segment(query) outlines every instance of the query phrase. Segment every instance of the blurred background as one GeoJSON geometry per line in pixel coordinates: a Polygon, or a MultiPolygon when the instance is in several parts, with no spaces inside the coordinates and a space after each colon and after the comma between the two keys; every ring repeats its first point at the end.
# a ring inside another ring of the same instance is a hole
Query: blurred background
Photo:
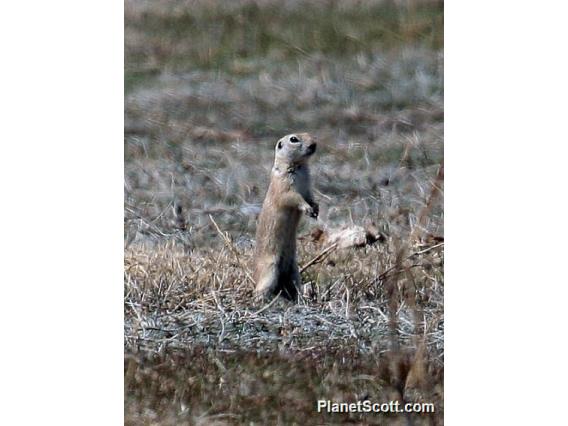
{"type": "Polygon", "coordinates": [[[439,1],[345,0],[339,1],[219,0],[125,0],[125,424],[336,424],[348,422],[364,424],[429,425],[443,423],[444,298],[443,256],[443,3],[439,1]],[[318,220],[302,220],[297,254],[300,265],[312,265],[302,272],[304,299],[297,305],[278,300],[264,308],[254,301],[251,279],[256,218],[266,192],[277,139],[293,132],[308,132],[319,138],[318,149],[311,162],[315,198],[321,207],[318,220]],[[404,415],[324,414],[314,410],[318,397],[348,402],[364,400],[435,403],[436,413],[404,415]],[[365,229],[362,240],[314,260],[329,245],[330,236],[348,229],[365,229]]]}
{"type": "MultiPolygon", "coordinates": [[[[253,237],[256,217],[268,183],[275,141],[287,133],[308,131],[321,140],[313,165],[314,184],[323,222],[331,226],[348,222],[372,221],[389,227],[387,217],[400,209],[408,210],[405,220],[410,227],[416,220],[415,212],[425,201],[425,195],[443,157],[443,2],[420,0],[395,1],[381,0],[307,1],[247,0],[223,1],[125,0],[125,244],[151,245],[173,239],[188,246],[220,243],[207,215],[213,214],[221,227],[243,242],[253,237]]],[[[442,233],[442,222],[427,224],[433,233],[442,233]]]]}

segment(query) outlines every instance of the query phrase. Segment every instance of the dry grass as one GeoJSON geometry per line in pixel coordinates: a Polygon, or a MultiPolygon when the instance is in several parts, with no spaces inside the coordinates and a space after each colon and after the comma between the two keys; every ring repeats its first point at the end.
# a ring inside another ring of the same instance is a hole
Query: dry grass
{"type": "MultiPolygon", "coordinates": [[[[360,249],[351,248],[334,251],[321,262],[313,264],[304,271],[305,297],[297,306],[279,298],[264,307],[253,301],[251,284],[245,275],[253,260],[251,248],[225,247],[188,253],[175,243],[159,248],[131,248],[126,251],[125,286],[125,336],[128,355],[126,368],[127,418],[133,424],[156,419],[165,424],[176,424],[181,421],[196,424],[222,420],[229,423],[288,424],[303,418],[309,423],[351,421],[380,422],[383,416],[327,416],[315,413],[316,399],[328,398],[340,401],[355,401],[365,398],[378,402],[392,400],[434,402],[439,413],[443,412],[443,255],[441,242],[408,245],[406,250],[400,250],[401,241],[391,238],[360,249]]],[[[319,251],[314,242],[302,245],[302,263],[319,251]]],[[[440,414],[423,417],[408,416],[418,425],[441,421],[440,414]]]]}
{"type": "Polygon", "coordinates": [[[420,364],[412,354],[388,354],[366,357],[349,350],[338,351],[328,350],[322,353],[311,351],[292,356],[276,352],[261,354],[250,352],[217,352],[200,347],[189,349],[186,353],[152,358],[127,356],[126,363],[127,394],[126,401],[126,425],[149,424],[194,424],[198,425],[221,424],[352,424],[428,425],[441,423],[441,414],[411,414],[407,415],[379,414],[336,414],[316,413],[315,403],[318,399],[329,398],[335,401],[353,402],[366,399],[380,403],[392,400],[434,402],[438,411],[443,412],[442,370],[431,366],[426,373],[415,366],[420,364]]]}
{"type": "MultiPolygon", "coordinates": [[[[331,253],[323,262],[312,265],[304,273],[305,299],[298,305],[278,300],[267,308],[253,301],[253,286],[246,274],[253,260],[252,250],[219,248],[188,254],[174,244],[157,249],[127,249],[125,270],[126,320],[126,345],[132,349],[154,352],[187,348],[187,342],[214,346],[221,349],[268,350],[339,347],[352,346],[365,354],[389,350],[391,342],[376,337],[388,334],[389,302],[396,298],[397,339],[414,346],[416,337],[426,341],[436,358],[441,360],[443,315],[442,245],[416,246],[416,252],[401,261],[397,259],[396,243],[391,240],[361,249],[347,249],[331,253]],[[396,296],[384,288],[396,276],[396,296]]],[[[305,246],[300,259],[305,263],[310,255],[305,246]]]]}
{"type": "MultiPolygon", "coordinates": [[[[203,14],[237,37],[244,28],[231,26],[229,16],[245,14],[251,25],[282,27],[270,1],[258,1],[252,14],[249,1],[232,3],[231,12],[214,2],[127,2],[126,16],[127,81],[131,71],[145,76],[127,87],[125,110],[125,390],[126,424],[336,424],[347,422],[366,424],[441,424],[443,412],[443,150],[442,57],[432,34],[440,34],[440,14],[434,2],[423,2],[416,13],[387,2],[396,9],[389,24],[395,36],[373,36],[372,25],[347,1],[330,16],[320,6],[310,18],[314,37],[303,44],[293,33],[286,40],[298,49],[282,49],[282,43],[253,44],[241,53],[227,38],[208,62],[194,61],[203,47],[216,41],[203,36],[191,47],[186,43],[196,30],[182,25],[193,14],[203,14]],[[299,255],[305,294],[298,305],[278,299],[266,306],[253,301],[251,278],[255,223],[266,187],[276,138],[290,132],[305,130],[321,138],[314,162],[315,195],[320,205],[320,220],[305,220],[300,231],[299,255]],[[317,398],[351,402],[367,398],[374,402],[390,400],[435,402],[435,415],[326,415],[315,412],[317,398]],[[421,38],[408,32],[411,20],[434,29],[421,38]],[[349,23],[335,34],[325,33],[329,19],[349,23]],[[360,235],[338,242],[345,228],[367,230],[360,235]],[[351,32],[359,42],[337,51],[343,37],[351,32]],[[175,32],[160,27],[173,22],[183,26],[175,32]],[[144,46],[149,55],[137,56],[137,46],[144,46]],[[152,73],[144,73],[151,61],[152,73]]],[[[295,14],[303,2],[290,2],[286,13],[295,14]]],[[[378,13],[381,2],[365,2],[378,13]]]]}

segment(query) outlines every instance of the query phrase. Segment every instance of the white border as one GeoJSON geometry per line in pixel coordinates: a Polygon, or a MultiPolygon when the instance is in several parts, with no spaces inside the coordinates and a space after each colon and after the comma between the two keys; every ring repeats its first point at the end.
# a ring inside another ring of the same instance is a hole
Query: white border
{"type": "MultiPolygon", "coordinates": [[[[1,206],[2,360],[1,423],[123,424],[122,257],[123,105],[123,4],[118,0],[96,2],[50,1],[11,2],[3,7],[0,39],[3,63],[0,84],[2,121],[0,166],[1,206]]],[[[566,272],[566,130],[567,68],[566,59],[566,7],[560,2],[479,1],[467,2],[449,0],[446,4],[446,184],[446,364],[445,411],[448,424],[551,424],[563,415],[566,374],[566,272]]]]}
{"type": "Polygon", "coordinates": [[[568,68],[565,54],[568,37],[565,19],[568,10],[558,2],[481,1],[469,2],[451,1],[446,2],[445,27],[445,137],[446,262],[445,279],[446,361],[445,411],[447,424],[473,425],[486,424],[557,424],[553,419],[564,419],[566,371],[566,321],[567,281],[563,266],[566,262],[566,185],[566,109],[568,68]]]}
{"type": "Polygon", "coordinates": [[[2,196],[0,212],[1,238],[2,327],[1,424],[81,424],[104,425],[123,424],[122,226],[123,218],[123,6],[121,1],[108,0],[95,2],[49,1],[9,2],[3,5],[0,32],[2,59],[0,89],[2,126],[1,131],[0,177],[2,196]]]}

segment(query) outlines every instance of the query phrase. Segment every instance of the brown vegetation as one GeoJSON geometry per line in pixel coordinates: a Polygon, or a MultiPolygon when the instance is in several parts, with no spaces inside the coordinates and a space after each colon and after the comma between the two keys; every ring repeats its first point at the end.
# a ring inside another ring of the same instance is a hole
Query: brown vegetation
{"type": "MultiPolygon", "coordinates": [[[[125,110],[125,391],[126,424],[336,424],[347,422],[366,424],[441,424],[443,412],[443,122],[441,54],[433,34],[440,34],[440,13],[433,1],[392,15],[391,28],[402,33],[402,39],[373,32],[373,24],[344,1],[342,8],[309,18],[316,28],[305,46],[295,33],[287,40],[297,49],[283,49],[277,40],[239,53],[228,35],[249,34],[213,2],[158,2],[126,2],[127,88],[125,110]],[[295,305],[280,299],[264,305],[253,301],[252,269],[256,218],[266,190],[276,137],[303,130],[319,136],[318,157],[312,166],[313,185],[321,209],[318,222],[304,221],[300,231],[299,260],[304,285],[302,302],[295,305]],[[391,400],[434,402],[437,412],[426,415],[329,415],[316,412],[317,398],[349,402],[366,399],[376,402],[391,400]],[[205,62],[184,62],[183,55],[201,55],[210,40],[184,27],[198,13],[214,17],[221,12],[216,34],[226,33],[217,53],[205,62]],[[334,34],[325,33],[328,19],[346,20],[334,34]],[[432,27],[422,39],[409,31],[412,21],[416,28],[432,27]],[[342,50],[337,47],[349,34],[358,40],[342,50]],[[190,47],[188,37],[201,37],[190,47]],[[182,25],[176,33],[171,26],[182,25]]],[[[265,31],[263,17],[279,28],[284,25],[266,2],[256,2],[256,11],[246,9],[251,2],[234,2],[233,16],[241,14],[265,31]]],[[[294,6],[303,2],[289,2],[288,14],[298,13],[294,6]]]]}

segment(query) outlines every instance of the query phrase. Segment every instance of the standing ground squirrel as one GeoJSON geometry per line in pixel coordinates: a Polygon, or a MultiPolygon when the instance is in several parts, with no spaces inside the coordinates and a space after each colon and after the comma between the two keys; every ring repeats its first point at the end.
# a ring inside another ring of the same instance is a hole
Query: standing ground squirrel
{"type": "Polygon", "coordinates": [[[296,233],[302,213],[317,219],[319,211],[318,205],[313,199],[308,162],[316,149],[314,138],[307,133],[288,135],[279,140],[275,148],[275,158],[269,186],[259,218],[256,234],[256,261],[254,278],[256,283],[256,294],[266,297],[282,292],[283,296],[291,300],[297,300],[301,282],[296,256],[296,233]]]}

